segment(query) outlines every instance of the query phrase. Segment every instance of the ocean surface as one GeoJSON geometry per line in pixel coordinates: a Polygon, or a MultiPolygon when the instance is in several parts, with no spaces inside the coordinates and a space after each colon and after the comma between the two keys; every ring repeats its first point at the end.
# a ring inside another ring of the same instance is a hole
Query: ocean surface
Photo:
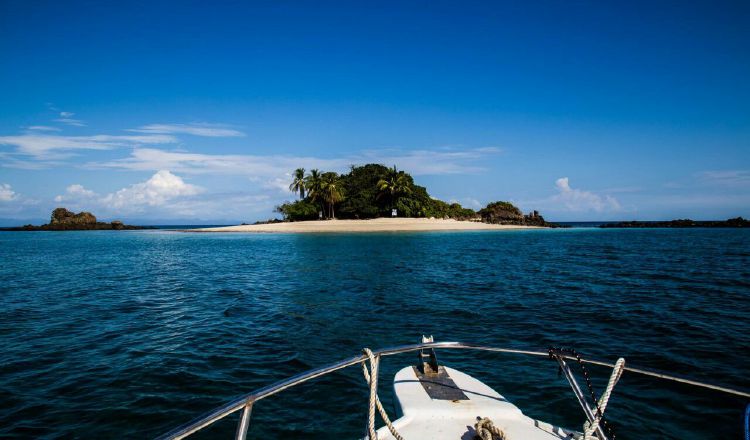
{"type": "MultiPolygon", "coordinates": [[[[358,354],[362,347],[376,348],[418,342],[421,334],[432,334],[437,339],[544,350],[551,345],[573,347],[585,355],[612,360],[624,355],[629,365],[652,368],[735,387],[750,386],[750,231],[733,229],[645,230],[576,228],[564,230],[305,235],[202,234],[167,231],[0,232],[0,438],[152,438],[237,396],[302,371],[358,354]]],[[[625,373],[606,409],[619,439],[741,439],[744,399],[625,373]]],[[[368,393],[358,366],[314,381],[256,404],[249,433],[251,438],[358,438],[364,434],[368,393]]],[[[498,354],[438,351],[440,362],[466,371],[489,384],[532,417],[579,430],[585,418],[553,360],[498,354]]],[[[381,369],[381,398],[390,409],[392,373],[416,360],[414,353],[384,358],[381,369]]],[[[195,438],[232,438],[237,418],[232,416],[195,438]]],[[[610,370],[591,366],[597,388],[602,390],[610,370]]]]}

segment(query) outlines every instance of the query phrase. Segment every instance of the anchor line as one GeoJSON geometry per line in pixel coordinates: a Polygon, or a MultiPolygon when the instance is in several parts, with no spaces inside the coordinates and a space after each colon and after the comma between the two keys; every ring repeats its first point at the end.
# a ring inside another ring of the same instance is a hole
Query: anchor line
{"type": "Polygon", "coordinates": [[[575,358],[580,368],[596,410],[596,414],[605,430],[607,435],[611,440],[615,440],[616,436],[614,428],[605,417],[595,393],[590,377],[590,375],[580,354],[575,349],[568,349],[553,347],[548,348],[550,358],[553,359],[555,354],[561,355],[560,354],[572,356],[575,358]]]}

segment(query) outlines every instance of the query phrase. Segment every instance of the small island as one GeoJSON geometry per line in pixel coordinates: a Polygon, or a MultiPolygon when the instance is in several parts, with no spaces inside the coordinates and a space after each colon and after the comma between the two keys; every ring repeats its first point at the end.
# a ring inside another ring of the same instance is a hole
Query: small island
{"type": "Polygon", "coordinates": [[[122,222],[117,220],[110,222],[98,222],[95,216],[89,212],[74,213],[64,208],[56,208],[51,215],[50,223],[39,226],[27,225],[18,227],[0,228],[0,231],[69,231],[92,230],[125,230],[154,229],[151,227],[137,226],[127,225],[122,222]]]}
{"type": "Polygon", "coordinates": [[[415,184],[412,176],[394,166],[389,168],[379,163],[351,167],[349,173],[322,172],[314,168],[307,174],[305,169],[299,168],[292,173],[293,178],[289,190],[298,195],[298,200],[287,202],[277,206],[276,211],[284,218],[254,224],[191,230],[197,232],[351,232],[514,229],[559,227],[548,222],[536,211],[524,215],[522,211],[511,203],[503,201],[494,202],[477,211],[464,207],[458,203],[450,203],[431,197],[425,187],[415,184]]]}
{"type": "Polygon", "coordinates": [[[688,219],[679,219],[668,221],[627,221],[623,222],[607,223],[600,225],[600,228],[746,228],[750,227],[750,221],[741,217],[737,217],[723,221],[696,221],[688,219]]]}

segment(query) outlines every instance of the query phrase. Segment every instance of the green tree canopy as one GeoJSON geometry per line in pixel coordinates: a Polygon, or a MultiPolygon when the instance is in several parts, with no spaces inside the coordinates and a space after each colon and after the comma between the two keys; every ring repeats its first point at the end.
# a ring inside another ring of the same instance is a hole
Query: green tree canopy
{"type": "Polygon", "coordinates": [[[327,203],[330,209],[330,217],[335,219],[335,214],[334,205],[344,200],[343,184],[342,180],[336,172],[327,172],[322,174],[321,179],[321,192],[323,200],[327,203]]]}
{"type": "Polygon", "coordinates": [[[317,205],[321,207],[323,202],[322,193],[322,183],[321,174],[318,169],[311,169],[310,174],[305,177],[305,184],[310,202],[319,204],[317,205]]]}
{"type": "MultiPolygon", "coordinates": [[[[395,165],[391,168],[387,169],[385,176],[380,179],[377,183],[378,190],[380,191],[379,196],[386,197],[390,208],[396,207],[399,197],[403,195],[408,195],[412,193],[413,179],[408,175],[402,171],[398,171],[395,165]]],[[[406,202],[404,206],[410,205],[412,202],[406,202]]]]}
{"type": "Polygon", "coordinates": [[[368,164],[361,166],[352,166],[349,173],[342,176],[343,183],[346,197],[342,202],[339,208],[339,213],[342,218],[373,218],[378,217],[384,214],[386,209],[385,200],[378,200],[379,191],[377,187],[378,181],[385,176],[388,168],[382,165],[376,164],[368,164]]]}
{"type": "Polygon", "coordinates": [[[289,187],[289,190],[296,193],[299,193],[301,199],[305,198],[305,168],[299,168],[294,171],[293,176],[293,180],[289,187]]]}
{"type": "Polygon", "coordinates": [[[456,203],[451,204],[432,198],[428,193],[426,188],[415,184],[411,175],[394,167],[389,168],[380,164],[368,164],[360,166],[352,166],[349,172],[341,175],[331,172],[322,172],[313,168],[306,176],[302,168],[295,170],[292,191],[298,192],[299,171],[302,171],[302,185],[306,196],[294,203],[281,204],[277,209],[287,220],[301,220],[317,218],[317,211],[322,210],[331,218],[338,214],[342,218],[373,218],[383,216],[390,216],[390,209],[396,208],[400,216],[413,217],[428,217],[466,219],[478,217],[475,212],[456,203]]]}

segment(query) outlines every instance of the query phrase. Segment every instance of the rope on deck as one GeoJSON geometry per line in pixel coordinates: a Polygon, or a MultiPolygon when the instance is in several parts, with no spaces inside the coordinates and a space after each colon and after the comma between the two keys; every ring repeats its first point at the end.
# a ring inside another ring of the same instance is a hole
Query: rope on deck
{"type": "Polygon", "coordinates": [[[505,440],[506,438],[503,431],[499,428],[494,425],[492,421],[488,418],[479,418],[478,416],[478,421],[475,425],[476,436],[481,440],[505,440]]]}

